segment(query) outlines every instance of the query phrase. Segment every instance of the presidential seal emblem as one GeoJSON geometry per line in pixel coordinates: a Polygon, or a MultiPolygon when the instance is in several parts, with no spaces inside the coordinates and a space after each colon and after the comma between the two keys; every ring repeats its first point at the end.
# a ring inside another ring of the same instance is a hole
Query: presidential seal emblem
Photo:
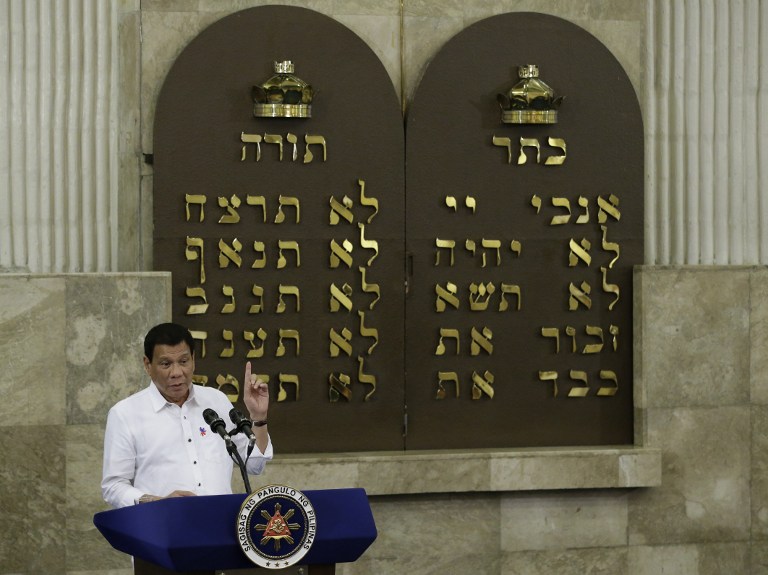
{"type": "Polygon", "coordinates": [[[314,508],[308,498],[301,492],[288,486],[278,485],[268,485],[251,494],[244,500],[237,517],[237,537],[242,550],[253,563],[263,568],[272,569],[282,569],[298,563],[310,549],[315,539],[317,526],[314,508]]]}

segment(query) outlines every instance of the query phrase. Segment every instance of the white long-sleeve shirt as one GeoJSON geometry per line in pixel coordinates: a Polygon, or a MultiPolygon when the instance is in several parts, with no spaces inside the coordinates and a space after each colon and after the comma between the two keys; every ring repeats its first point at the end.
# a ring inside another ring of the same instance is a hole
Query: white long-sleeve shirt
{"type": "MultiPolygon", "coordinates": [[[[114,508],[134,505],[142,494],[164,496],[176,490],[186,490],[201,495],[230,494],[234,463],[228,454],[224,439],[209,428],[202,415],[206,407],[215,410],[229,428],[235,427],[226,423],[232,405],[227,396],[217,389],[192,385],[187,399],[181,407],[165,400],[153,382],[148,387],[114,405],[109,412],[105,431],[102,488],[103,499],[114,508]]],[[[273,455],[271,437],[264,454],[255,446],[246,464],[247,472],[252,475],[260,474],[273,455]]],[[[233,439],[244,462],[249,442],[244,434],[236,434],[233,439]]]]}

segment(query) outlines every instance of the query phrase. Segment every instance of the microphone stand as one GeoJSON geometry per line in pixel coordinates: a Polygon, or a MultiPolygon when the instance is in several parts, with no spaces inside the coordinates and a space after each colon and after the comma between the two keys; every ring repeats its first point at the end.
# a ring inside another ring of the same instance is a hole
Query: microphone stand
{"type": "MultiPolygon", "coordinates": [[[[247,493],[251,494],[251,489],[245,463],[244,463],[234,442],[230,440],[227,444],[227,450],[230,456],[238,465],[244,484],[247,493]]],[[[237,433],[236,429],[234,433],[237,433]]]]}

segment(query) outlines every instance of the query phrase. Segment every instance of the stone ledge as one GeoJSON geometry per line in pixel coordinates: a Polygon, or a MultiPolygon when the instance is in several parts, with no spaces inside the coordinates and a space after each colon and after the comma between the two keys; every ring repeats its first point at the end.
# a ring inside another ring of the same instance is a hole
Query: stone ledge
{"type": "Polygon", "coordinates": [[[257,478],[256,484],[278,483],[290,485],[302,490],[363,487],[369,495],[395,495],[402,494],[523,491],[653,487],[661,485],[662,461],[660,448],[626,447],[535,448],[510,450],[468,450],[362,453],[278,455],[267,467],[264,474],[257,478]]]}

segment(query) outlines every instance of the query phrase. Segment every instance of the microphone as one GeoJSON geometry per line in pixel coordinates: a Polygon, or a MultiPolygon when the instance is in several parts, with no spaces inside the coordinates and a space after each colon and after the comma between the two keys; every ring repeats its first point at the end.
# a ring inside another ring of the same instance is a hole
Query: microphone
{"type": "Polygon", "coordinates": [[[230,437],[226,431],[225,423],[214,410],[210,408],[206,408],[203,412],[203,416],[205,421],[209,426],[211,430],[219,434],[224,439],[228,447],[232,443],[230,437]]]}
{"type": "Polygon", "coordinates": [[[249,439],[251,444],[256,443],[256,438],[252,430],[252,425],[250,419],[244,417],[244,416],[240,411],[233,407],[229,412],[229,417],[233,424],[235,424],[237,431],[245,434],[249,439]]]}

